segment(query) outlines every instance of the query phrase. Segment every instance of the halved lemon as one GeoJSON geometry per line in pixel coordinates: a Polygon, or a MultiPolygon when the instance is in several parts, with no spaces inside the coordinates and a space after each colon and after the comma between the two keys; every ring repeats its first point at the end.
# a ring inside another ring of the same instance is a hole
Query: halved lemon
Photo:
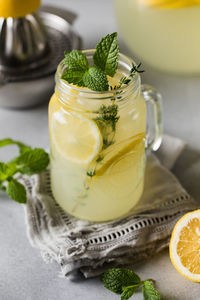
{"type": "Polygon", "coordinates": [[[86,118],[81,115],[71,112],[66,113],[62,109],[55,112],[52,119],[51,124],[51,133],[52,141],[55,146],[57,150],[65,159],[78,164],[85,165],[89,164],[92,160],[96,158],[102,148],[102,136],[100,131],[98,127],[94,121],[86,118]]]}
{"type": "Polygon", "coordinates": [[[170,244],[170,257],[173,264],[179,273],[191,281],[200,282],[200,210],[196,210],[185,215],[178,221],[174,228],[171,239],[170,244]]]}
{"type": "Polygon", "coordinates": [[[40,0],[0,0],[0,17],[6,18],[11,17],[16,18],[23,17],[26,15],[34,12],[39,8],[40,4],[40,0]]]}

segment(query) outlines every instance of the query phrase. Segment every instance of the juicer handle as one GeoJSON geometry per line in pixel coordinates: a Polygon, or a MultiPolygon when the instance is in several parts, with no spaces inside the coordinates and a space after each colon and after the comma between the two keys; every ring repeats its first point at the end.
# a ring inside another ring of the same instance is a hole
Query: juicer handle
{"type": "Polygon", "coordinates": [[[146,145],[147,151],[156,151],[160,147],[162,140],[163,129],[162,112],[162,97],[158,91],[149,85],[144,84],[146,85],[142,85],[141,90],[147,106],[147,122],[146,141],[146,145]]]}

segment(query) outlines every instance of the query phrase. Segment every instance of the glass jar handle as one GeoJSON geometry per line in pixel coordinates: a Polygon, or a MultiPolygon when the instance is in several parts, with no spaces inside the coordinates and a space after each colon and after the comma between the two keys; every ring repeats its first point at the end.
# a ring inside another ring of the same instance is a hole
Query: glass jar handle
{"type": "Polygon", "coordinates": [[[163,129],[162,114],[162,97],[158,91],[149,85],[141,85],[141,89],[142,93],[147,105],[147,120],[146,145],[147,151],[156,151],[160,147],[162,140],[163,129]],[[152,117],[150,116],[153,115],[152,117]]]}

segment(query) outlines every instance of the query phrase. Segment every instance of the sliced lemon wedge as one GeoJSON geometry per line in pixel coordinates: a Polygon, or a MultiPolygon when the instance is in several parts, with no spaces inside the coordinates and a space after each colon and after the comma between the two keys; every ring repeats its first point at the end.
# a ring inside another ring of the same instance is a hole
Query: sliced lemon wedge
{"type": "Polygon", "coordinates": [[[98,127],[94,121],[86,118],[81,115],[72,112],[66,113],[62,109],[55,112],[52,119],[51,124],[51,133],[52,141],[56,148],[59,153],[67,160],[77,164],[86,165],[93,161],[97,156],[101,150],[103,145],[101,132],[98,127]]]}
{"type": "MultiPolygon", "coordinates": [[[[137,157],[138,158],[135,151],[137,146],[143,147],[140,149],[144,149],[144,142],[145,134],[146,133],[142,132],[133,137],[129,139],[128,140],[126,144],[126,141],[123,141],[123,146],[125,143],[125,146],[124,147],[120,149],[120,146],[122,146],[117,144],[115,145],[116,151],[119,147],[119,149],[113,156],[113,151],[109,151],[106,155],[106,150],[105,152],[106,158],[102,165],[99,162],[99,166],[97,165],[95,173],[95,179],[96,177],[96,176],[100,176],[104,175],[111,165],[119,161],[127,154],[133,151],[133,156],[137,157]]],[[[137,153],[142,153],[142,151],[137,150],[137,153]]]]}
{"type": "Polygon", "coordinates": [[[185,215],[178,221],[174,228],[171,239],[170,244],[170,257],[173,264],[179,273],[191,281],[200,282],[200,210],[196,210],[185,215]]]}

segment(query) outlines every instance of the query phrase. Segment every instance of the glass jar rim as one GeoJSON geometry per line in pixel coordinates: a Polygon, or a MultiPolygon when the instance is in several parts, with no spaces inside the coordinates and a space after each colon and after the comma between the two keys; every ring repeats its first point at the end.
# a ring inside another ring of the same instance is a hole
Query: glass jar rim
{"type": "MultiPolygon", "coordinates": [[[[113,97],[113,94],[119,94],[119,92],[122,97],[122,94],[129,94],[129,92],[136,92],[140,85],[141,79],[140,80],[140,75],[136,72],[134,76],[130,78],[130,82],[125,86],[115,89],[107,91],[95,91],[76,86],[72,84],[70,84],[66,81],[60,78],[63,73],[65,67],[66,69],[66,65],[64,63],[64,58],[59,64],[55,75],[56,85],[58,85],[63,89],[71,90],[73,92],[71,93],[76,92],[81,93],[85,98],[85,95],[90,98],[95,98],[95,94],[101,100],[105,98],[106,99],[113,97]]],[[[118,67],[121,64],[126,67],[127,71],[131,70],[133,63],[136,67],[137,66],[135,62],[129,57],[121,53],[119,53],[118,67]]],[[[95,51],[95,49],[88,49],[86,50],[82,50],[83,53],[87,56],[92,55],[95,51]]],[[[123,76],[128,76],[129,74],[125,75],[123,76]]]]}

